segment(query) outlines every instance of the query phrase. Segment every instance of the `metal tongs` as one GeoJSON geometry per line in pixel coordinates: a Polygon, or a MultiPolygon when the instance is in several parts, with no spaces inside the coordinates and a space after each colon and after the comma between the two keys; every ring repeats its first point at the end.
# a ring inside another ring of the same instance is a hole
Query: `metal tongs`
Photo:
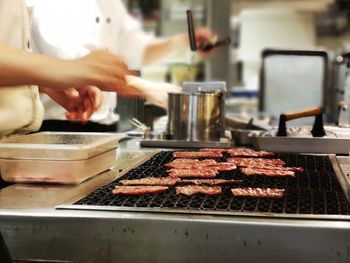
{"type": "Polygon", "coordinates": [[[191,51],[196,51],[197,49],[201,51],[207,52],[213,49],[214,48],[221,46],[228,46],[232,41],[230,37],[228,36],[221,40],[217,40],[217,37],[214,37],[211,41],[202,44],[198,47],[197,48],[195,36],[195,31],[192,13],[191,9],[186,11],[187,17],[188,33],[189,37],[190,47],[191,51]]]}
{"type": "Polygon", "coordinates": [[[132,118],[130,121],[131,124],[135,127],[139,129],[145,133],[146,133],[151,129],[148,127],[137,119],[136,118],[132,118]]]}

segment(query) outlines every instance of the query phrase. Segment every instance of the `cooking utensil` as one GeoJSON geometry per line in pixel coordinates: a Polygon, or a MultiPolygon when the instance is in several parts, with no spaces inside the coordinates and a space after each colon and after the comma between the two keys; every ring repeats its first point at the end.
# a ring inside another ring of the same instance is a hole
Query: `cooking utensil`
{"type": "Polygon", "coordinates": [[[311,133],[314,137],[322,137],[326,135],[323,125],[322,113],[322,109],[320,108],[309,108],[309,109],[298,111],[283,113],[280,115],[279,124],[277,135],[278,136],[287,136],[287,130],[286,123],[287,121],[296,119],[304,117],[315,116],[315,120],[311,133]]]}
{"type": "Polygon", "coordinates": [[[69,184],[77,184],[112,167],[116,158],[117,142],[126,136],[122,134],[94,133],[45,132],[38,133],[11,138],[0,143],[0,162],[1,176],[5,181],[14,182],[30,182],[69,184]]]}
{"type": "Polygon", "coordinates": [[[197,49],[196,41],[195,36],[195,32],[193,18],[191,9],[186,11],[187,16],[187,20],[188,30],[189,39],[190,47],[192,51],[196,51],[197,49]]]}
{"type": "Polygon", "coordinates": [[[221,40],[217,40],[215,41],[202,44],[199,48],[199,50],[207,52],[213,49],[214,48],[221,46],[228,46],[230,43],[231,45],[232,39],[228,36],[221,40]]]}
{"type": "Polygon", "coordinates": [[[192,94],[188,93],[169,93],[169,105],[168,112],[169,116],[168,123],[168,132],[171,139],[176,140],[201,141],[219,141],[223,127],[221,105],[224,98],[222,93],[218,92],[197,92],[192,94]]]}

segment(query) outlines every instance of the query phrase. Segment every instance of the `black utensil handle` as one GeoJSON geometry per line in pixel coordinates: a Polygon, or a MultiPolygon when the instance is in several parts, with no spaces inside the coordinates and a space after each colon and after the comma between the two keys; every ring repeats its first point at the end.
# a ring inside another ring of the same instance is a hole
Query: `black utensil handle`
{"type": "Polygon", "coordinates": [[[188,31],[189,37],[190,47],[192,51],[196,51],[197,49],[195,35],[194,25],[193,18],[191,10],[187,10],[186,13],[187,13],[187,17],[188,31]]]}

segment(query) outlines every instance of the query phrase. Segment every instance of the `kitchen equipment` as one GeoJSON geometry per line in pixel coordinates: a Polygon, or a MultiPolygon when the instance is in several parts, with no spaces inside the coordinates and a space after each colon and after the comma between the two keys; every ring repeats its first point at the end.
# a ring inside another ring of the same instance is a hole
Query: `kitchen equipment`
{"type": "Polygon", "coordinates": [[[119,140],[127,136],[120,134],[96,133],[44,132],[14,137],[1,142],[0,145],[0,170],[2,178],[6,181],[13,182],[21,182],[30,183],[34,182],[47,183],[72,184],[77,184],[95,175],[112,167],[116,158],[116,150],[119,140]]]}
{"type": "Polygon", "coordinates": [[[186,93],[169,93],[169,106],[168,111],[169,115],[168,126],[168,132],[171,139],[179,140],[198,141],[219,141],[223,126],[221,121],[222,117],[221,106],[223,98],[222,94],[218,92],[197,92],[192,94],[186,93]]]}
{"type": "MultiPolygon", "coordinates": [[[[313,107],[321,107],[324,109],[326,121],[328,121],[329,113],[331,106],[329,100],[331,99],[326,96],[328,79],[328,55],[326,51],[318,50],[280,50],[268,49],[263,51],[262,56],[262,62],[260,82],[259,110],[271,118],[271,125],[278,125],[278,113],[285,112],[300,108],[313,107]]],[[[295,120],[296,125],[311,125],[312,120],[306,118],[295,120]]]]}
{"type": "Polygon", "coordinates": [[[224,93],[226,90],[225,82],[183,82],[183,93],[169,93],[168,116],[166,131],[166,139],[157,140],[151,139],[147,139],[141,140],[140,145],[146,147],[181,147],[185,148],[218,147],[228,147],[232,144],[224,139],[224,93]]]}
{"type": "Polygon", "coordinates": [[[197,50],[195,34],[194,24],[193,20],[192,11],[190,10],[186,10],[187,20],[188,30],[189,40],[191,51],[195,51],[197,50]]]}
{"type": "Polygon", "coordinates": [[[206,43],[205,43],[198,48],[201,50],[207,52],[213,49],[214,48],[221,46],[226,46],[230,45],[232,41],[230,37],[228,36],[223,39],[219,40],[218,41],[216,37],[213,41],[206,43]]]}
{"type": "MultiPolygon", "coordinates": [[[[345,216],[349,218],[350,213],[349,194],[349,187],[344,184],[344,180],[348,181],[344,174],[339,173],[334,157],[330,156],[302,155],[291,153],[280,153],[275,156],[285,161],[287,166],[300,166],[306,170],[301,173],[297,173],[295,177],[280,177],[244,176],[239,169],[232,171],[221,171],[217,177],[223,179],[231,179],[244,180],[240,185],[222,185],[222,194],[214,196],[199,195],[189,196],[177,195],[174,187],[170,187],[167,191],[159,194],[131,196],[113,195],[112,191],[121,179],[138,179],[146,177],[162,177],[167,175],[165,164],[173,160],[172,151],[162,151],[141,165],[125,173],[119,178],[113,182],[100,188],[71,205],[61,205],[56,208],[94,210],[135,211],[174,213],[221,215],[231,216],[236,215],[281,218],[300,218],[317,219],[336,218],[336,216],[345,216]],[[281,199],[248,198],[232,196],[230,189],[236,187],[260,187],[281,188],[285,189],[285,196],[281,199]]],[[[230,156],[226,155],[219,161],[225,161],[230,156]]]]}
{"type": "Polygon", "coordinates": [[[252,132],[250,135],[255,149],[280,152],[291,152],[314,153],[324,153],[349,154],[350,146],[350,128],[342,128],[335,126],[327,126],[323,127],[321,110],[318,108],[314,108],[303,111],[281,114],[280,123],[279,127],[268,131],[262,131],[252,132]],[[293,119],[312,115],[316,115],[315,122],[313,128],[309,126],[292,127],[286,128],[285,121],[293,119]]]}
{"type": "Polygon", "coordinates": [[[322,112],[323,111],[319,108],[310,108],[310,109],[299,111],[290,112],[281,114],[280,116],[278,130],[276,135],[279,136],[287,136],[287,132],[286,123],[287,121],[292,120],[303,117],[314,116],[315,116],[315,120],[311,133],[313,137],[322,137],[326,135],[323,125],[322,112]]]}
{"type": "Polygon", "coordinates": [[[342,95],[341,100],[338,104],[339,114],[338,122],[339,126],[346,127],[350,127],[350,53],[346,53],[339,56],[337,57],[338,67],[338,74],[342,74],[336,79],[336,85],[343,85],[343,87],[337,87],[339,88],[342,95]],[[344,68],[341,67],[342,63],[346,67],[344,68]]]}

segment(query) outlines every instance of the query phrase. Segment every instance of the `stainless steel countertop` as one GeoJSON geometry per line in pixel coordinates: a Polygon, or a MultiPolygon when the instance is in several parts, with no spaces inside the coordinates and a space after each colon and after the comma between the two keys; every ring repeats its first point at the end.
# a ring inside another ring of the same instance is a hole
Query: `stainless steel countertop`
{"type": "MultiPolygon", "coordinates": [[[[350,221],[342,220],[325,220],[242,216],[156,213],[143,212],[67,210],[55,209],[56,205],[73,202],[122,175],[130,165],[135,167],[156,153],[159,149],[139,147],[138,138],[121,142],[118,152],[118,157],[113,169],[96,176],[78,185],[45,185],[15,184],[0,190],[0,229],[12,255],[17,260],[24,259],[28,262],[38,262],[34,260],[56,260],[60,262],[117,262],[140,262],[229,262],[234,258],[239,262],[255,262],[263,258],[268,262],[350,262],[350,221]]],[[[340,164],[350,170],[350,157],[340,157],[340,164]]]]}

